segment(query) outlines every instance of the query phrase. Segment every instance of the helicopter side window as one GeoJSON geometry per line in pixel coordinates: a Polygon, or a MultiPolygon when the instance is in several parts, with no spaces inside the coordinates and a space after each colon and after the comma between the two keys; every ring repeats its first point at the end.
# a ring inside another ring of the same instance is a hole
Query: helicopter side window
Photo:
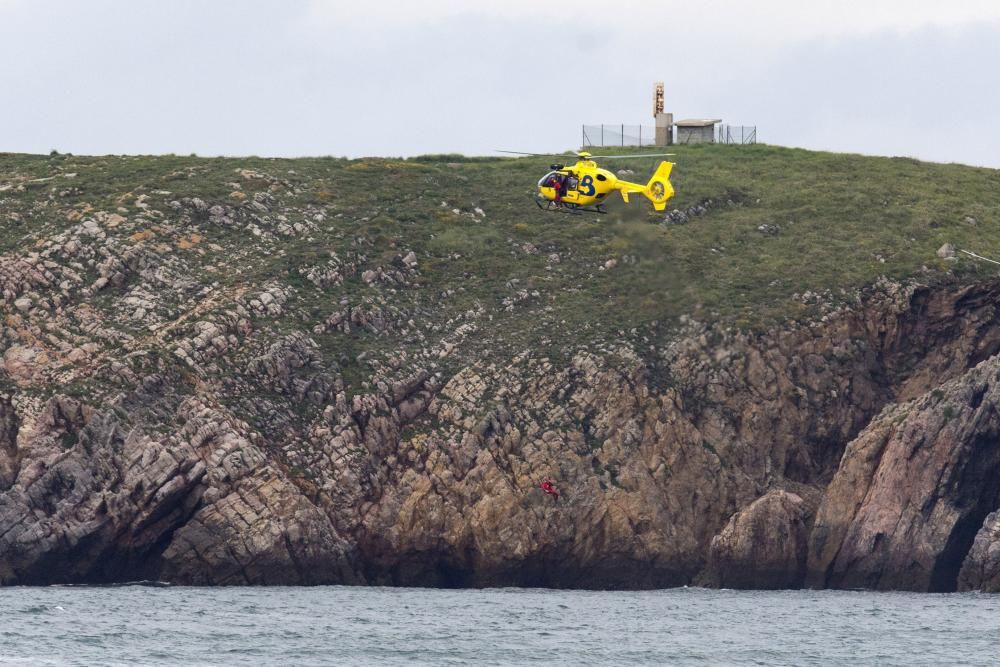
{"type": "Polygon", "coordinates": [[[566,185],[568,190],[576,190],[578,186],[579,181],[575,174],[571,173],[567,176],[567,181],[566,185]]]}

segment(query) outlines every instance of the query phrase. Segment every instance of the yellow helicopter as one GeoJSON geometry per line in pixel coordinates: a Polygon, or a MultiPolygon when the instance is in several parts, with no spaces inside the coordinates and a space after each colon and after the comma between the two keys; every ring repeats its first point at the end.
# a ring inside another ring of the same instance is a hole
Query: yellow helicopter
{"type": "MultiPolygon", "coordinates": [[[[665,210],[667,201],[675,194],[669,179],[674,163],[666,161],[661,162],[646,186],[621,180],[612,172],[597,166],[596,159],[665,157],[673,154],[649,154],[596,156],[583,151],[575,153],[578,159],[575,165],[552,164],[549,172],[538,181],[535,199],[537,205],[544,210],[577,213],[584,212],[607,213],[602,204],[607,195],[617,190],[625,202],[629,203],[629,194],[642,194],[651,201],[655,210],[659,212],[665,210]]],[[[521,155],[556,157],[563,156],[509,151],[496,151],[521,155]]]]}

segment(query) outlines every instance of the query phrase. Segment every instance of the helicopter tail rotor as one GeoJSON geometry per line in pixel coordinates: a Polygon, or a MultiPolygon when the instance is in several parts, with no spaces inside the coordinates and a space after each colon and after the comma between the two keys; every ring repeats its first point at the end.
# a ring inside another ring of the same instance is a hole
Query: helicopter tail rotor
{"type": "Polygon", "coordinates": [[[673,163],[664,161],[660,165],[649,181],[643,193],[652,203],[655,210],[659,212],[664,210],[666,206],[666,202],[674,195],[674,190],[669,179],[673,167],[673,163]]]}

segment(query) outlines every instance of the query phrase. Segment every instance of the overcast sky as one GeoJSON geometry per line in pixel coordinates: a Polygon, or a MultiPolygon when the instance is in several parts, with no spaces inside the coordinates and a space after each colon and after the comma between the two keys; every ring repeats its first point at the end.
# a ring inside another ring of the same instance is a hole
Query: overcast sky
{"type": "Polygon", "coordinates": [[[582,123],[652,123],[652,86],[657,79],[666,82],[666,108],[678,117],[718,117],[734,124],[757,125],[760,139],[769,143],[1000,166],[1000,2],[993,0],[818,0],[700,1],[578,0],[556,4],[524,0],[458,2],[450,0],[343,2],[328,0],[0,0],[0,151],[228,155],[410,155],[432,152],[490,153],[497,148],[543,151],[577,148],[582,123]]]}

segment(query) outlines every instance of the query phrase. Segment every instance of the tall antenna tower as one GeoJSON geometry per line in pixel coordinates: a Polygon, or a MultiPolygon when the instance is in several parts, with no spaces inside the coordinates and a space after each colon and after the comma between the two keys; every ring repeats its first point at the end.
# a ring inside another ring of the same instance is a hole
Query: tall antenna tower
{"type": "Polygon", "coordinates": [[[655,121],[655,142],[657,146],[665,146],[673,144],[673,114],[664,112],[664,82],[658,80],[654,85],[654,107],[653,114],[655,121]]]}

